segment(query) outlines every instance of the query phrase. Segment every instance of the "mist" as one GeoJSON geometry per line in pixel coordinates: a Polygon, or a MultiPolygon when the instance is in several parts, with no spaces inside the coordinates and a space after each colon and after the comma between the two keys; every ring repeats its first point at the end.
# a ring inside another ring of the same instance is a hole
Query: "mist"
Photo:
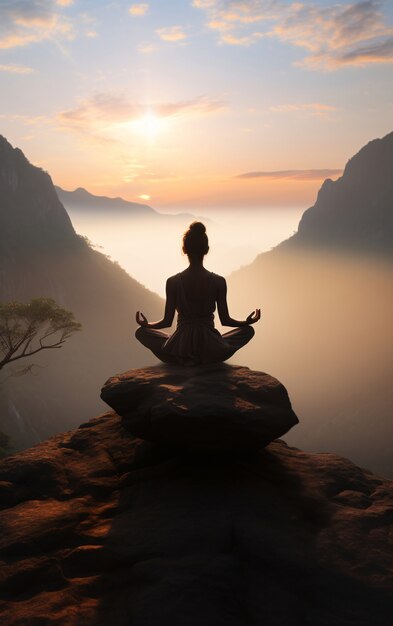
{"type": "Polygon", "coordinates": [[[185,269],[188,259],[181,253],[181,238],[189,224],[196,219],[203,221],[207,226],[210,245],[210,249],[205,266],[212,271],[225,276],[245,265],[250,264],[259,253],[270,249],[296,230],[302,210],[290,208],[229,210],[217,209],[209,209],[204,212],[196,210],[193,214],[156,214],[149,217],[142,217],[116,212],[109,213],[73,210],[66,206],[75,229],[81,234],[88,237],[93,245],[119,263],[127,272],[141,283],[161,296],[165,296],[165,282],[167,277],[185,269]]]}
{"type": "MultiPolygon", "coordinates": [[[[257,307],[262,309],[262,320],[258,323],[254,340],[233,358],[232,362],[267,372],[278,378],[287,388],[301,423],[285,437],[288,443],[310,451],[333,452],[349,457],[356,463],[387,475],[393,476],[393,393],[392,385],[393,349],[393,266],[391,262],[361,255],[310,251],[306,253],[275,251],[261,255],[253,262],[258,253],[268,250],[294,232],[302,211],[294,209],[274,209],[234,211],[218,209],[202,214],[196,211],[195,216],[207,223],[210,248],[205,264],[207,268],[228,277],[228,302],[232,316],[242,319],[257,307]]],[[[72,212],[71,216],[76,228],[98,243],[133,276],[152,290],[164,296],[165,279],[186,267],[187,259],[181,255],[181,235],[194,217],[189,215],[164,215],[147,219],[120,216],[87,215],[82,212],[72,212]]],[[[216,326],[223,332],[229,329],[222,328],[216,318],[216,326]]]]}
{"type": "Polygon", "coordinates": [[[311,451],[338,453],[365,467],[389,476],[393,476],[393,391],[392,380],[393,358],[393,266],[391,262],[361,256],[314,252],[288,254],[277,251],[259,257],[255,263],[229,277],[228,299],[231,313],[239,318],[258,306],[262,308],[262,319],[257,325],[255,338],[232,361],[270,373],[285,384],[300,424],[285,437],[287,443],[311,451]]]}

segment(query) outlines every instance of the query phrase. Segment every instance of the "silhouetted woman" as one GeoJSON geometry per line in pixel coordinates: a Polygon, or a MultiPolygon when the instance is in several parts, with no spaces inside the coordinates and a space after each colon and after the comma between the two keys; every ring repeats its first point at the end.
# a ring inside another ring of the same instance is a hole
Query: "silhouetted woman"
{"type": "Polygon", "coordinates": [[[157,358],[164,362],[182,365],[195,365],[222,362],[229,358],[240,348],[247,344],[254,335],[254,329],[250,326],[260,319],[260,308],[253,312],[242,322],[230,317],[227,304],[227,287],[225,278],[206,270],[203,265],[203,260],[209,249],[205,226],[199,222],[193,222],[183,237],[183,251],[189,258],[189,268],[169,278],[166,284],[166,301],[164,319],[150,324],[139,310],[136,315],[136,320],[140,327],[136,330],[136,338],[145,346],[150,349],[157,358]],[[222,335],[214,327],[214,314],[216,303],[221,324],[236,329],[222,335]],[[176,330],[171,336],[159,330],[171,326],[176,310],[178,314],[176,330]]]}

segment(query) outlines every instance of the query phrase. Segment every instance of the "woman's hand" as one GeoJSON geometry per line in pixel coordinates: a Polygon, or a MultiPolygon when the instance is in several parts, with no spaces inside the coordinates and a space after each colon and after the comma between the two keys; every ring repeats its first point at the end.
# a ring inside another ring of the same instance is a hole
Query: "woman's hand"
{"type": "Polygon", "coordinates": [[[247,325],[256,323],[261,317],[261,310],[259,309],[257,309],[251,313],[246,319],[246,323],[247,325]]]}
{"type": "Polygon", "coordinates": [[[136,321],[139,325],[143,327],[147,327],[148,325],[148,321],[146,317],[144,316],[142,312],[138,311],[137,310],[136,317],[136,321]]]}

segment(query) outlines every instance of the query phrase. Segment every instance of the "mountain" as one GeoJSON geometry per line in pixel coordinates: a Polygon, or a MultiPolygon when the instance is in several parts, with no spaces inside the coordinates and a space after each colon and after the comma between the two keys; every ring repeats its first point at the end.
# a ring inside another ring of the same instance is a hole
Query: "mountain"
{"type": "Polygon", "coordinates": [[[121,212],[140,217],[144,217],[158,215],[156,211],[148,205],[127,201],[119,197],[111,198],[104,196],[93,195],[83,188],[78,188],[73,191],[67,191],[58,186],[54,186],[60,200],[68,210],[79,211],[88,211],[90,210],[108,212],[121,212]]]}
{"type": "MultiPolygon", "coordinates": [[[[393,607],[393,562],[392,539],[393,482],[359,468],[344,458],[331,454],[309,454],[278,441],[252,454],[235,447],[229,454],[147,443],[130,435],[126,422],[111,412],[81,425],[79,429],[55,437],[0,463],[0,576],[1,580],[0,611],[3,626],[26,624],[77,626],[129,626],[246,626],[306,626],[390,626],[393,607]]],[[[227,406],[236,406],[236,387],[227,406]]],[[[249,407],[253,407],[255,388],[250,392],[249,407]]]]}
{"type": "Polygon", "coordinates": [[[11,258],[27,248],[32,249],[53,249],[60,246],[70,248],[82,245],[76,235],[69,218],[58,198],[49,175],[41,169],[30,165],[20,149],[13,149],[4,137],[0,136],[0,254],[2,259],[11,258]]]}
{"type": "Polygon", "coordinates": [[[32,374],[21,377],[11,375],[10,367],[5,369],[1,380],[0,413],[1,418],[0,429],[10,435],[15,448],[25,447],[42,440],[54,433],[76,426],[73,415],[83,419],[102,407],[98,394],[98,389],[111,372],[133,365],[143,365],[153,361],[134,338],[135,310],[142,309],[153,319],[162,316],[162,300],[133,279],[122,269],[99,252],[92,250],[83,238],[77,235],[47,173],[29,163],[21,151],[12,147],[2,136],[0,142],[0,301],[20,300],[26,301],[39,296],[52,297],[62,306],[74,312],[76,318],[83,326],[82,332],[70,338],[61,350],[42,352],[34,358],[35,367],[32,374]]]}
{"type": "Polygon", "coordinates": [[[332,451],[350,458],[357,463],[373,470],[393,477],[393,457],[390,443],[393,437],[393,391],[392,382],[393,342],[393,268],[391,253],[393,249],[393,133],[371,142],[349,161],[341,179],[324,183],[314,206],[306,211],[294,236],[269,252],[259,255],[253,263],[233,273],[228,280],[228,293],[235,317],[258,307],[262,309],[262,320],[255,326],[256,336],[244,350],[244,358],[250,367],[269,371],[285,382],[292,397],[295,409],[300,418],[300,426],[288,435],[288,442],[311,451],[332,451]]]}
{"type": "Polygon", "coordinates": [[[382,138],[371,141],[349,160],[341,177],[335,181],[328,179],[324,182],[318,194],[316,203],[303,214],[297,232],[288,240],[282,243],[278,248],[324,247],[328,249],[354,250],[393,255],[393,131],[382,138]]]}

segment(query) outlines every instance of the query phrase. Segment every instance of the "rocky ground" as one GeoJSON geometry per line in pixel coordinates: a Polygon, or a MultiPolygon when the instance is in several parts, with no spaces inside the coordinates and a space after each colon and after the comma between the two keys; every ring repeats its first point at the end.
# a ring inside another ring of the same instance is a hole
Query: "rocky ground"
{"type": "Polygon", "coordinates": [[[168,446],[136,439],[127,428],[127,421],[111,412],[94,419],[74,431],[56,437],[7,459],[0,464],[0,618],[2,626],[49,625],[74,626],[263,626],[390,626],[393,607],[393,482],[374,475],[343,458],[329,454],[307,454],[276,440],[264,449],[203,450],[168,446]]]}

